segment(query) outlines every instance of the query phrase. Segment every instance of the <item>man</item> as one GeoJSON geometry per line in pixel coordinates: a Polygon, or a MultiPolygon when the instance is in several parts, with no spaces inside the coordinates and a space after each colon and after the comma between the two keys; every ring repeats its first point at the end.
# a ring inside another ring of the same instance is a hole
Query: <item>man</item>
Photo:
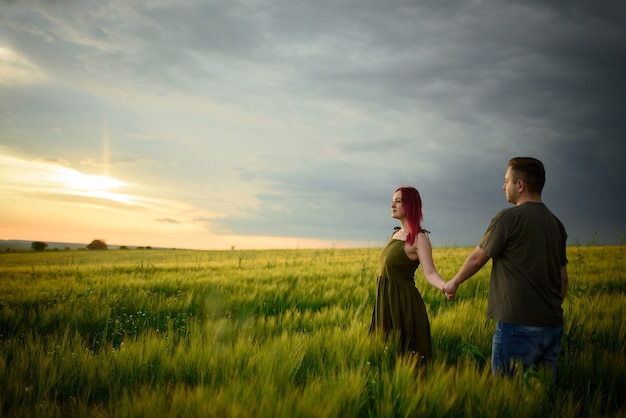
{"type": "Polygon", "coordinates": [[[480,243],[469,255],[458,272],[444,287],[447,298],[452,300],[459,285],[480,270],[489,259],[493,259],[488,299],[487,316],[495,320],[496,324],[492,345],[492,372],[496,375],[514,375],[516,362],[522,362],[524,370],[532,366],[545,367],[555,378],[557,360],[560,350],[564,327],[562,304],[567,291],[566,246],[567,235],[563,225],[542,202],[541,194],[545,181],[545,170],[541,161],[528,157],[516,157],[509,161],[503,186],[507,200],[515,206],[501,211],[493,218],[480,243]]]}

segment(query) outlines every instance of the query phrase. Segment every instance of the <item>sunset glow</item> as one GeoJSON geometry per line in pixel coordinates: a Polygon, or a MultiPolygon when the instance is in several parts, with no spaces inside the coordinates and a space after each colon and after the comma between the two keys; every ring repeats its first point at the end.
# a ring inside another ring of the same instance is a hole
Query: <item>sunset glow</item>
{"type": "Polygon", "coordinates": [[[339,244],[323,240],[269,236],[250,236],[234,234],[215,235],[211,230],[211,220],[221,218],[222,214],[210,212],[174,201],[153,196],[114,192],[114,190],[132,187],[140,191],[142,187],[107,176],[86,174],[74,169],[51,162],[25,160],[17,157],[0,154],[0,197],[4,196],[0,224],[5,239],[15,239],[79,243],[87,243],[94,239],[104,239],[112,245],[126,245],[199,249],[262,248],[307,248],[326,247],[339,244]]]}

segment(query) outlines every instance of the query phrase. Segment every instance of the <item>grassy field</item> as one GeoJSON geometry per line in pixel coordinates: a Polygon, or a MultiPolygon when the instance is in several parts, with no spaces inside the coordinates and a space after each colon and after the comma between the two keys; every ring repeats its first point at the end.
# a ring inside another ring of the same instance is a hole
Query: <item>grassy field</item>
{"type": "MultiPolygon", "coordinates": [[[[452,303],[426,284],[419,270],[416,282],[428,306],[432,329],[434,360],[425,368],[398,357],[396,348],[368,335],[374,296],[379,249],[343,249],[263,251],[220,251],[144,250],[27,252],[0,254],[0,402],[2,417],[387,417],[626,417],[626,326],[626,247],[568,247],[570,291],[564,306],[567,322],[556,390],[551,390],[544,375],[532,372],[514,379],[493,381],[489,368],[493,322],[485,317],[489,267],[463,285],[452,303]]],[[[470,248],[435,248],[433,257],[440,272],[447,279],[459,268],[470,248]]]]}

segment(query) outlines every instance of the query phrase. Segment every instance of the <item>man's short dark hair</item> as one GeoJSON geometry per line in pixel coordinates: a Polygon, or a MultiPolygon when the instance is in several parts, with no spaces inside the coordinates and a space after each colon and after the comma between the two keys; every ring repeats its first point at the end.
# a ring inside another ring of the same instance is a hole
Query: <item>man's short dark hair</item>
{"type": "Polygon", "coordinates": [[[545,171],[543,163],[539,160],[531,157],[516,157],[511,159],[510,159],[508,164],[512,169],[516,178],[520,178],[525,182],[529,192],[534,193],[541,193],[545,184],[545,171]]]}

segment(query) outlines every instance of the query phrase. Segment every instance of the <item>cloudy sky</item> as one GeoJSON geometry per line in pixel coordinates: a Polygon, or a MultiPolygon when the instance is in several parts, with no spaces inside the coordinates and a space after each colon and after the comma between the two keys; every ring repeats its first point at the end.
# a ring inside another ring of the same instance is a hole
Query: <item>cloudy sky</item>
{"type": "Polygon", "coordinates": [[[389,203],[397,185],[416,185],[424,201],[425,225],[435,246],[477,244],[494,213],[508,206],[501,187],[509,158],[524,154],[542,159],[548,175],[543,200],[566,225],[570,244],[592,242],[620,244],[626,233],[626,4],[620,1],[508,1],[236,0],[222,1],[110,0],[0,1],[0,238],[85,243],[99,237],[114,245],[209,249],[383,246],[396,222],[390,216],[389,203]]]}

